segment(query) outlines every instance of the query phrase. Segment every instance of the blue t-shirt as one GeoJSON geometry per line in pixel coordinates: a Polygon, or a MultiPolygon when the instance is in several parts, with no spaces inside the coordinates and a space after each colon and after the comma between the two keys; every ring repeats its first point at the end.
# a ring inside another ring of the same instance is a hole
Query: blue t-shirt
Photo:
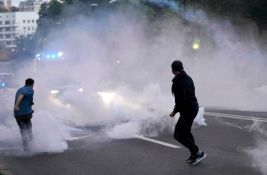
{"type": "Polygon", "coordinates": [[[34,111],[32,110],[33,98],[34,91],[31,87],[27,86],[25,86],[19,89],[18,90],[16,94],[15,101],[16,104],[17,99],[20,94],[23,94],[24,96],[24,97],[21,102],[19,106],[19,111],[16,111],[14,112],[15,116],[19,116],[31,114],[34,111]]]}

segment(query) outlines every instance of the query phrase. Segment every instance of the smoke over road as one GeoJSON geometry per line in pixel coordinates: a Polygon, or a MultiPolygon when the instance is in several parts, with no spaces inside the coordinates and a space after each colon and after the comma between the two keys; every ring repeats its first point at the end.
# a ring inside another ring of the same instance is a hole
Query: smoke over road
{"type": "MultiPolygon", "coordinates": [[[[140,132],[151,136],[155,136],[167,128],[170,122],[166,116],[171,112],[174,102],[170,89],[172,77],[170,65],[175,58],[183,61],[185,69],[195,82],[196,92],[200,106],[242,110],[250,110],[263,111],[267,109],[266,99],[267,95],[267,83],[266,58],[264,53],[257,44],[257,39],[254,28],[247,30],[234,26],[227,20],[216,20],[201,10],[192,11],[188,10],[181,18],[164,18],[150,26],[146,18],[118,13],[106,13],[93,18],[88,18],[81,14],[65,19],[67,27],[55,29],[48,35],[47,40],[53,43],[42,50],[49,50],[53,49],[64,51],[64,60],[55,62],[40,62],[37,72],[33,72],[27,67],[21,67],[16,73],[16,83],[22,85],[27,77],[35,78],[35,112],[33,122],[34,133],[39,144],[35,145],[37,151],[59,152],[67,149],[67,141],[71,136],[72,128],[80,128],[90,125],[109,125],[108,129],[100,133],[115,138],[129,138],[140,132]],[[66,90],[56,97],[50,94],[50,90],[57,88],[54,82],[61,81],[75,86],[74,90],[62,85],[66,90]]],[[[2,141],[10,138],[9,144],[17,144],[20,138],[16,124],[12,116],[13,99],[15,91],[4,92],[1,103],[5,101],[6,108],[1,108],[1,132],[0,137],[2,141]],[[13,130],[13,134],[7,134],[9,129],[13,130]]],[[[169,6],[178,12],[179,8],[169,0],[169,6]]],[[[159,1],[150,0],[153,4],[159,1]]],[[[32,65],[31,61],[28,65],[32,65]]]]}

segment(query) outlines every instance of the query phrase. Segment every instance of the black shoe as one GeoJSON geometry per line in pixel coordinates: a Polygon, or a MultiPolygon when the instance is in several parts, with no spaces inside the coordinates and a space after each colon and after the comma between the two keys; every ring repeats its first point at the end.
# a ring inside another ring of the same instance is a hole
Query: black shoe
{"type": "Polygon", "coordinates": [[[191,162],[191,165],[195,165],[199,163],[199,162],[205,158],[206,158],[207,154],[206,154],[203,152],[202,152],[198,155],[194,156],[194,158],[191,162]]]}
{"type": "Polygon", "coordinates": [[[187,159],[186,160],[185,162],[187,163],[191,163],[194,159],[194,156],[193,155],[189,155],[191,156],[187,159]]]}

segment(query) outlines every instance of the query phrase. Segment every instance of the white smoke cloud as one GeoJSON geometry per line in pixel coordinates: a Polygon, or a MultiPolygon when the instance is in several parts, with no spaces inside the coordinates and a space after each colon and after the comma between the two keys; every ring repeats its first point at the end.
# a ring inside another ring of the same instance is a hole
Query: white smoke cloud
{"type": "Polygon", "coordinates": [[[265,128],[262,122],[255,122],[248,128],[250,132],[254,132],[258,133],[258,135],[255,139],[255,146],[252,147],[244,150],[249,156],[251,156],[253,164],[254,167],[259,168],[263,175],[266,175],[267,173],[267,157],[266,159],[267,151],[267,141],[266,126],[265,128]]]}
{"type": "MultiPolygon", "coordinates": [[[[168,116],[175,104],[170,89],[173,76],[170,69],[171,62],[175,59],[182,59],[185,69],[195,82],[197,96],[201,106],[226,108],[244,110],[266,110],[267,106],[265,102],[266,96],[264,89],[267,84],[265,67],[266,63],[262,50],[258,47],[256,38],[253,34],[247,35],[243,39],[230,22],[210,20],[203,11],[189,11],[184,17],[192,23],[185,24],[182,19],[162,19],[160,23],[155,24],[157,35],[148,33],[146,22],[132,17],[130,21],[127,16],[119,14],[112,14],[95,18],[88,18],[80,16],[69,19],[68,27],[52,31],[46,39],[52,42],[40,51],[59,50],[64,52],[64,60],[58,61],[41,61],[37,63],[37,73],[28,68],[32,63],[27,63],[16,72],[17,85],[23,84],[25,78],[31,77],[35,78],[35,98],[33,126],[36,140],[34,147],[36,151],[60,152],[68,148],[66,140],[73,136],[67,127],[82,127],[94,124],[110,126],[106,131],[107,135],[113,138],[128,138],[140,133],[145,135],[154,136],[162,132],[166,129],[170,129],[172,124],[168,116]],[[109,102],[105,103],[99,92],[105,92],[113,94],[109,102]],[[53,89],[61,89],[60,93],[54,96],[49,93],[53,89]],[[195,21],[206,21],[203,23],[193,23],[195,21]],[[76,90],[82,88],[82,93],[76,90]],[[195,43],[199,47],[192,47],[195,43]]],[[[12,116],[13,99],[15,91],[2,98],[11,101],[2,111],[12,116]]],[[[197,123],[201,125],[206,124],[200,110],[200,115],[197,119],[197,123]]],[[[4,138],[8,127],[2,122],[4,132],[0,136],[4,138]]],[[[12,139],[18,141],[19,134],[12,139]]],[[[16,128],[14,121],[11,128],[16,128]]],[[[14,120],[11,116],[8,120],[14,120]]]]}
{"type": "Polygon", "coordinates": [[[45,111],[39,111],[34,114],[34,118],[32,119],[33,127],[33,141],[31,151],[35,153],[44,152],[62,152],[68,148],[68,146],[66,140],[71,137],[70,134],[69,128],[66,127],[62,122],[63,121],[58,121],[58,119],[49,112],[45,111]]]}
{"type": "Polygon", "coordinates": [[[251,148],[253,149],[247,150],[247,151],[252,158],[253,162],[253,166],[259,168],[261,172],[265,175],[267,174],[267,163],[266,154],[267,156],[266,147],[267,142],[266,140],[262,140],[257,142],[257,147],[251,148]]]}

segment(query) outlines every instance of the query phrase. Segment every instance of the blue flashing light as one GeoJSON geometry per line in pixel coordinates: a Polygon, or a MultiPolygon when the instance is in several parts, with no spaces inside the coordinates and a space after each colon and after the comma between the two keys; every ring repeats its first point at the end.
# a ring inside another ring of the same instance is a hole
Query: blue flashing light
{"type": "Polygon", "coordinates": [[[47,59],[50,59],[51,56],[48,54],[46,56],[47,59]]]}
{"type": "Polygon", "coordinates": [[[56,57],[55,53],[54,55],[53,53],[51,56],[52,59],[55,59],[56,57]]]}
{"type": "Polygon", "coordinates": [[[7,85],[3,82],[2,84],[1,82],[1,86],[4,87],[7,85]]]}
{"type": "Polygon", "coordinates": [[[63,52],[59,51],[61,52],[56,52],[44,53],[41,55],[42,54],[36,54],[36,58],[41,58],[43,54],[43,56],[44,58],[48,60],[56,60],[60,58],[62,58],[63,54],[63,52]]]}

